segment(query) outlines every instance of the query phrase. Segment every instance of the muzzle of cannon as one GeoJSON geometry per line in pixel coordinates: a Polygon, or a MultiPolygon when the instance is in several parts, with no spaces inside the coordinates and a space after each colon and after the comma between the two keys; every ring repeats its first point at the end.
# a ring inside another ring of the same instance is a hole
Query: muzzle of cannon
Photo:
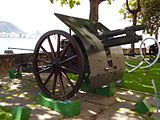
{"type": "Polygon", "coordinates": [[[44,34],[39,40],[35,48],[34,53],[34,61],[33,59],[34,71],[35,77],[39,86],[45,94],[52,98],[57,99],[63,100],[73,96],[78,91],[82,84],[83,80],[87,80],[91,88],[95,89],[102,86],[116,81],[123,78],[124,71],[125,65],[123,52],[120,46],[121,45],[138,42],[138,41],[142,40],[142,36],[136,35],[135,31],[143,30],[145,26],[135,26],[127,27],[123,29],[115,30],[111,31],[101,23],[96,23],[92,21],[85,19],[68,16],[59,14],[54,14],[73,31],[75,35],[71,35],[63,31],[55,30],[50,31],[44,34]],[[46,58],[40,58],[39,54],[42,53],[46,54],[46,58]],[[69,86],[65,88],[66,84],[63,82],[66,81],[69,86]],[[43,74],[48,74],[44,79],[43,74]],[[72,80],[74,75],[74,81],[72,80]],[[54,48],[54,43],[56,45],[54,48]],[[45,46],[48,45],[48,47],[45,46]],[[52,83],[49,82],[52,81],[52,83]]]}

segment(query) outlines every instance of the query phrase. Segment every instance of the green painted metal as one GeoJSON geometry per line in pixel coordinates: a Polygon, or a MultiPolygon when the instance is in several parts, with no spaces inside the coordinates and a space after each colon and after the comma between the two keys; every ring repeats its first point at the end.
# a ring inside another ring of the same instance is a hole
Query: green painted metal
{"type": "Polygon", "coordinates": [[[149,103],[148,103],[146,99],[143,99],[143,100],[137,103],[136,104],[134,107],[136,111],[137,112],[141,114],[145,114],[145,113],[150,111],[151,107],[149,103]]]}
{"type": "Polygon", "coordinates": [[[16,73],[15,71],[17,70],[13,68],[14,69],[10,69],[9,72],[9,77],[12,78],[19,78],[23,75],[20,73],[16,73]]]}
{"type": "Polygon", "coordinates": [[[14,105],[13,109],[12,110],[12,117],[17,120],[28,120],[31,112],[31,109],[28,107],[24,106],[20,106],[14,105]]]}
{"type": "Polygon", "coordinates": [[[105,85],[101,87],[96,89],[96,94],[99,94],[100,95],[109,97],[114,95],[114,90],[115,84],[113,83],[109,85],[105,85]]]}
{"type": "Polygon", "coordinates": [[[83,81],[81,88],[82,91],[90,92],[95,93],[95,89],[91,89],[90,84],[89,85],[88,81],[84,80],[83,81]]]}
{"type": "Polygon", "coordinates": [[[51,98],[50,98],[45,94],[42,92],[40,92],[38,98],[38,104],[39,104],[43,106],[51,109],[54,110],[54,108],[55,100],[51,98]]]}
{"type": "Polygon", "coordinates": [[[61,101],[57,100],[55,103],[55,104],[54,108],[55,106],[55,111],[56,111],[64,115],[65,116],[66,116],[70,117],[75,116],[79,114],[80,114],[81,104],[81,100],[79,99],[74,101],[69,100],[61,101]]]}

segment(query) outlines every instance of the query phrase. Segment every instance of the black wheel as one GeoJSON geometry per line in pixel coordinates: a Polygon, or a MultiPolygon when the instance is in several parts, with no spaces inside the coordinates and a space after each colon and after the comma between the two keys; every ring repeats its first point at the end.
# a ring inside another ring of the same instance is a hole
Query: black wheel
{"type": "Polygon", "coordinates": [[[34,69],[34,74],[37,82],[41,90],[49,97],[56,99],[62,100],[67,99],[73,96],[79,89],[81,87],[84,74],[84,58],[81,49],[77,43],[74,38],[67,33],[63,31],[55,30],[45,33],[39,40],[35,48],[34,53],[33,63],[34,69]]]}
{"type": "Polygon", "coordinates": [[[150,46],[149,50],[149,54],[152,60],[153,58],[153,60],[157,57],[158,51],[158,46],[155,44],[154,44],[150,46]]]}

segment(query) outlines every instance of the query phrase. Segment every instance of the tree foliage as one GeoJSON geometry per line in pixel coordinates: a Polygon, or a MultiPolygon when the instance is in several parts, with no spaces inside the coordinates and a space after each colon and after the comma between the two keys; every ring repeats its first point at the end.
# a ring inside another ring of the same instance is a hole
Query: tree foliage
{"type": "Polygon", "coordinates": [[[146,24],[147,27],[146,28],[147,33],[151,34],[149,35],[155,34],[158,39],[158,32],[160,25],[160,6],[159,8],[160,4],[160,0],[143,0],[142,3],[142,10],[141,14],[142,18],[142,24],[146,24]]]}
{"type": "MultiPolygon", "coordinates": [[[[127,8],[126,4],[125,2],[122,6],[122,7],[119,12],[121,13],[119,14],[123,14],[123,19],[125,19],[126,21],[126,19],[130,21],[131,22],[133,22],[133,15],[127,8]]],[[[130,8],[132,9],[130,10],[136,10],[138,7],[137,0],[131,0],[128,2],[130,8]]],[[[141,17],[141,14],[139,13],[137,13],[137,20],[139,21],[141,17]]]]}
{"type": "MultiPolygon", "coordinates": [[[[63,6],[64,4],[69,5],[70,8],[72,8],[76,5],[80,5],[80,1],[78,0],[60,0],[61,5],[63,6]]],[[[50,0],[50,1],[53,5],[54,1],[54,0],[50,0]]],[[[59,0],[55,0],[57,1],[59,0]]]]}

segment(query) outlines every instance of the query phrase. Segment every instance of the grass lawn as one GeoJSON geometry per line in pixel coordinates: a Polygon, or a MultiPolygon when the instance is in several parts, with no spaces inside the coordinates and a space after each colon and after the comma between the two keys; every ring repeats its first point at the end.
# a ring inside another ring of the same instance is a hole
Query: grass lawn
{"type": "MultiPolygon", "coordinates": [[[[145,68],[140,68],[138,69],[133,72],[129,73],[125,72],[124,77],[123,75],[124,84],[124,88],[126,88],[140,91],[145,92],[147,92],[153,94],[155,93],[154,90],[152,83],[152,79],[154,79],[156,86],[158,95],[160,98],[160,63],[155,63],[154,65],[148,68],[144,69],[145,68]]],[[[128,60],[127,62],[133,65],[133,64],[138,65],[139,63],[139,61],[131,60],[130,61],[128,60]]],[[[68,74],[69,78],[72,79],[77,79],[77,76],[73,74],[69,73],[68,74]]],[[[132,69],[134,68],[129,67],[126,65],[125,71],[127,71],[132,69]]],[[[145,66],[145,63],[144,64],[145,66]]]]}
{"type": "MultiPolygon", "coordinates": [[[[152,83],[152,79],[154,79],[159,97],[160,97],[160,63],[155,63],[154,65],[150,67],[145,69],[141,68],[138,69],[133,72],[129,73],[125,73],[123,78],[124,82],[124,87],[130,89],[146,92],[154,94],[154,89],[152,83]]],[[[126,69],[124,70],[128,70],[131,68],[126,66],[126,69]]]]}
{"type": "Polygon", "coordinates": [[[11,117],[12,109],[9,109],[2,106],[0,106],[0,120],[13,120],[12,115],[11,117]]]}

